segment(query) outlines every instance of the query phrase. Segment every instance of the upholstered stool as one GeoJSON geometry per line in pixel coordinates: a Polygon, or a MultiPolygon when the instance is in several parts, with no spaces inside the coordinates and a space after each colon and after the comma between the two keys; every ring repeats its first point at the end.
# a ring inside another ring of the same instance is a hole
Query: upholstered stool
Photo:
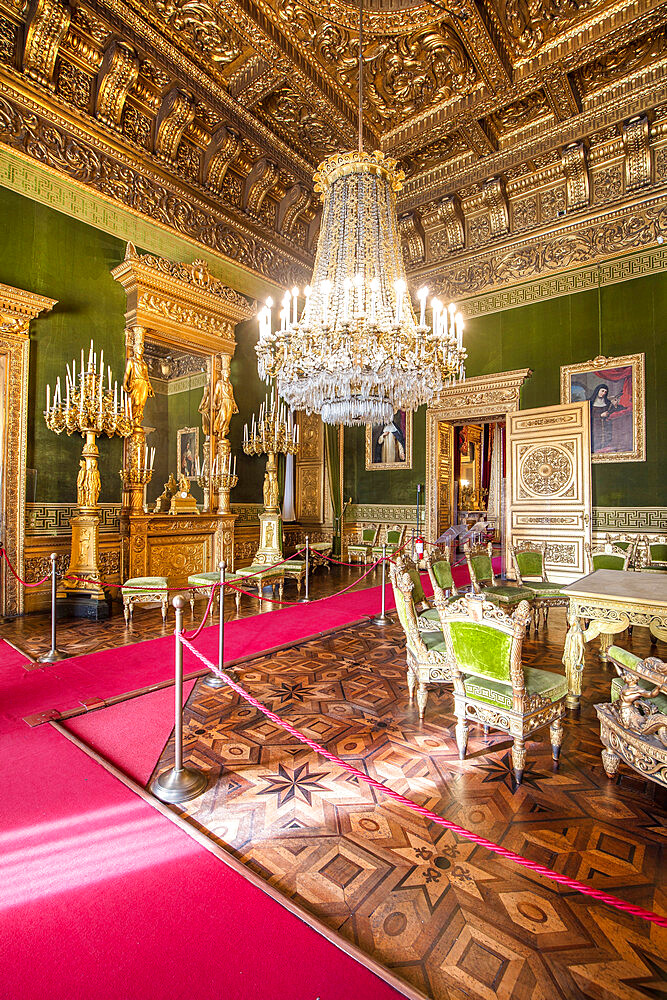
{"type": "Polygon", "coordinates": [[[305,559],[296,558],[285,561],[280,568],[282,569],[286,578],[296,579],[298,595],[301,593],[302,582],[305,577],[305,559]]]}
{"type": "MultiPolygon", "coordinates": [[[[220,572],[202,572],[193,574],[188,577],[188,586],[190,588],[190,602],[191,612],[194,616],[194,608],[196,592],[201,590],[208,600],[210,596],[212,587],[216,584],[220,582],[220,572]]],[[[233,574],[226,574],[224,579],[228,580],[233,574]]]]}
{"type": "Polygon", "coordinates": [[[128,579],[122,586],[122,595],[125,620],[126,624],[132,623],[133,607],[134,603],[161,603],[162,615],[163,622],[166,622],[168,601],[168,580],[163,577],[140,577],[128,579]]]}
{"type": "MultiPolygon", "coordinates": [[[[261,605],[263,598],[263,590],[264,586],[270,585],[274,594],[276,585],[278,585],[279,599],[283,598],[285,574],[283,565],[275,567],[267,567],[259,564],[240,568],[232,574],[226,574],[226,580],[231,583],[247,586],[249,584],[257,587],[257,595],[261,605]]],[[[237,590],[236,597],[237,611],[239,607],[241,594],[237,590]]]]}

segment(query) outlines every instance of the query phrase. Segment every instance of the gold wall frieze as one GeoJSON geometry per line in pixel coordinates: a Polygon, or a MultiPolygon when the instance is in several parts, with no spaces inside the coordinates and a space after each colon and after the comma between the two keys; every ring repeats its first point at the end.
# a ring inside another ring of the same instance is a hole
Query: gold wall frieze
{"type": "MultiPolygon", "coordinates": [[[[657,239],[667,239],[667,190],[641,200],[634,200],[630,203],[580,219],[543,229],[527,237],[513,237],[496,248],[483,250],[468,259],[442,263],[419,269],[419,280],[426,280],[436,293],[455,299],[474,298],[499,286],[522,283],[528,280],[578,267],[581,261],[611,262],[615,257],[636,249],[656,247],[657,259],[663,259],[657,239]]],[[[467,307],[465,301],[462,307],[465,315],[467,307]]]]}
{"type": "Polygon", "coordinates": [[[296,283],[310,272],[307,263],[287,250],[279,249],[237,218],[211,206],[178,183],[147,169],[137,170],[136,161],[108,145],[100,135],[94,135],[55,115],[28,98],[17,99],[7,86],[0,83],[0,141],[29,157],[38,157],[41,162],[135,211],[179,232],[259,274],[282,284],[296,283]]]}

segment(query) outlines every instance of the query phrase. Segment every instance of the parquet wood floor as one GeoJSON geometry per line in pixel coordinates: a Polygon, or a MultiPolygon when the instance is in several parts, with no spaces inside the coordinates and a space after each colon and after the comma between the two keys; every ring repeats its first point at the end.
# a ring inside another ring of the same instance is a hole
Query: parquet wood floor
{"type": "MultiPolygon", "coordinates": [[[[422,820],[313,754],[226,690],[212,690],[198,681],[185,708],[186,756],[210,775],[208,792],[178,811],[264,878],[433,1000],[489,1000],[496,997],[518,1000],[630,1000],[667,998],[667,932],[558,887],[422,820]]],[[[611,670],[597,659],[597,642],[588,653],[581,715],[567,714],[560,770],[553,772],[548,738],[530,742],[523,786],[515,787],[507,739],[472,730],[467,760],[457,760],[451,690],[434,685],[423,724],[407,700],[403,635],[396,625],[381,630],[371,625],[347,628],[240,666],[241,682],[261,701],[333,752],[440,814],[541,863],[651,909],[666,913],[664,855],[667,836],[667,799],[663,790],[621,767],[619,777],[611,782],[603,771],[593,703],[608,700],[611,670]]],[[[549,629],[525,644],[526,662],[559,670],[564,636],[564,612],[551,614],[549,629]]],[[[639,628],[625,641],[642,656],[649,652],[647,631],[639,628]]],[[[155,773],[172,764],[172,743],[166,745],[155,773]]]]}
{"type": "MultiPolygon", "coordinates": [[[[57,622],[57,646],[75,656],[173,634],[174,614],[170,606],[166,626],[162,621],[159,605],[138,606],[135,610],[132,624],[126,627],[121,603],[113,601],[111,618],[98,623],[84,619],[62,619],[57,622]]],[[[13,619],[0,619],[0,635],[27,657],[34,660],[50,648],[50,614],[37,613],[13,619]]],[[[310,578],[310,597],[317,598],[328,596],[349,585],[362,574],[363,568],[334,567],[329,571],[319,567],[310,578]]],[[[265,601],[260,605],[257,597],[243,595],[238,614],[233,597],[227,596],[225,602],[225,622],[271,611],[272,605],[265,601]]],[[[186,601],[184,623],[186,630],[199,623],[206,606],[206,599],[198,597],[193,618],[190,613],[189,592],[183,591],[186,601]]],[[[380,571],[375,571],[358,584],[358,590],[378,586],[381,578],[380,571]]],[[[288,579],[285,586],[285,601],[297,600],[296,583],[288,579]]],[[[216,602],[213,618],[209,617],[209,624],[219,622],[216,602]]],[[[266,597],[271,596],[267,588],[266,597]]]]}

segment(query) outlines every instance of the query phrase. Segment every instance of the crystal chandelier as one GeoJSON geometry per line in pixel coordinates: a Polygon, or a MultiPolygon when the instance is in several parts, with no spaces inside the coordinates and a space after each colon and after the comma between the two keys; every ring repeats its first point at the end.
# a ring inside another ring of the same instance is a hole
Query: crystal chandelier
{"type": "Polygon", "coordinates": [[[323,422],[337,424],[368,424],[388,421],[398,409],[413,410],[465,377],[462,316],[453,303],[446,308],[437,298],[431,301],[431,326],[426,323],[428,288],[418,290],[420,313],[418,321],[409,296],[397,220],[396,197],[404,176],[395,162],[379,151],[365,153],[362,147],[362,24],[360,7],[359,52],[359,151],[330,156],[320,164],[313,178],[323,201],[322,219],[311,285],[304,289],[305,302],[299,315],[300,290],[295,287],[285,293],[279,315],[280,330],[272,330],[272,300],[259,312],[258,370],[262,379],[275,379],[279,395],[294,409],[321,414],[323,422]]]}

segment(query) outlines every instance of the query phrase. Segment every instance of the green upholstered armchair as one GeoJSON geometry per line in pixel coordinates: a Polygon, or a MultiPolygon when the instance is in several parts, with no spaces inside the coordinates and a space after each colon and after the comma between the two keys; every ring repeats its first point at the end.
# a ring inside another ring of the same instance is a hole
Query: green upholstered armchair
{"type": "Polygon", "coordinates": [[[527,587],[508,585],[496,582],[492,561],[492,543],[488,543],[485,551],[481,550],[473,553],[470,545],[467,541],[464,545],[464,551],[469,570],[473,593],[478,595],[482,595],[486,600],[510,610],[515,607],[522,601],[533,602],[535,592],[527,587]]]}
{"type": "MultiPolygon", "coordinates": [[[[386,546],[386,552],[387,556],[391,556],[402,546],[406,531],[406,526],[391,526],[387,525],[385,530],[384,539],[386,546]]],[[[381,559],[383,549],[381,544],[375,543],[371,549],[373,560],[381,559]]]]}
{"type": "Polygon", "coordinates": [[[440,618],[437,610],[426,597],[423,589],[419,569],[411,558],[404,551],[396,558],[395,562],[398,572],[407,572],[413,584],[412,599],[417,617],[417,624],[420,632],[441,632],[440,618]]]}
{"type": "Polygon", "coordinates": [[[638,569],[639,551],[641,537],[635,534],[631,535],[614,534],[606,533],[605,540],[606,545],[621,551],[630,553],[630,559],[628,564],[628,568],[638,569]]]}
{"type": "Polygon", "coordinates": [[[644,535],[643,540],[645,548],[645,553],[646,565],[641,567],[644,571],[662,573],[667,572],[667,536],[652,536],[644,535]]]}
{"type": "Polygon", "coordinates": [[[609,542],[593,545],[587,542],[585,548],[589,564],[589,573],[601,569],[627,571],[634,553],[634,548],[623,549],[609,542]]]}
{"type": "Polygon", "coordinates": [[[490,602],[474,597],[465,597],[452,604],[437,601],[447,652],[453,673],[455,708],[457,720],[456,737],[460,758],[465,759],[470,721],[483,725],[486,734],[489,727],[503,731],[513,737],[512,759],[517,784],[521,783],[525,762],[525,740],[544,727],[549,726],[554,761],[558,761],[562,737],[562,718],[564,714],[567,682],[565,677],[552,671],[522,666],[522,647],[531,612],[529,604],[523,600],[510,616],[490,602]]]}
{"type": "Polygon", "coordinates": [[[515,571],[517,583],[521,586],[526,586],[534,592],[533,607],[533,625],[536,630],[539,626],[540,611],[542,612],[543,624],[547,625],[549,608],[557,606],[568,607],[569,601],[558,585],[550,582],[547,577],[545,568],[547,542],[537,543],[530,541],[520,541],[515,544],[509,543],[510,557],[515,571]]]}
{"type": "Polygon", "coordinates": [[[377,542],[380,529],[380,525],[363,527],[362,532],[361,542],[348,544],[347,548],[350,561],[358,562],[362,560],[365,564],[370,556],[373,545],[377,542]]]}
{"type": "Polygon", "coordinates": [[[609,777],[615,777],[621,760],[642,776],[667,787],[667,664],[654,656],[644,659],[627,650],[612,644],[607,655],[619,674],[611,681],[611,703],[594,705],[600,724],[600,738],[603,745],[602,760],[605,771],[609,777]]]}
{"type": "Polygon", "coordinates": [[[390,578],[394,596],[396,611],[406,637],[407,679],[410,702],[417,688],[417,701],[420,719],[424,717],[428,695],[427,686],[429,682],[451,683],[452,678],[451,669],[442,633],[439,628],[435,631],[422,631],[419,626],[415,598],[424,597],[418,572],[407,570],[396,563],[390,563],[390,578]],[[419,582],[419,588],[415,594],[415,573],[419,582]]]}

